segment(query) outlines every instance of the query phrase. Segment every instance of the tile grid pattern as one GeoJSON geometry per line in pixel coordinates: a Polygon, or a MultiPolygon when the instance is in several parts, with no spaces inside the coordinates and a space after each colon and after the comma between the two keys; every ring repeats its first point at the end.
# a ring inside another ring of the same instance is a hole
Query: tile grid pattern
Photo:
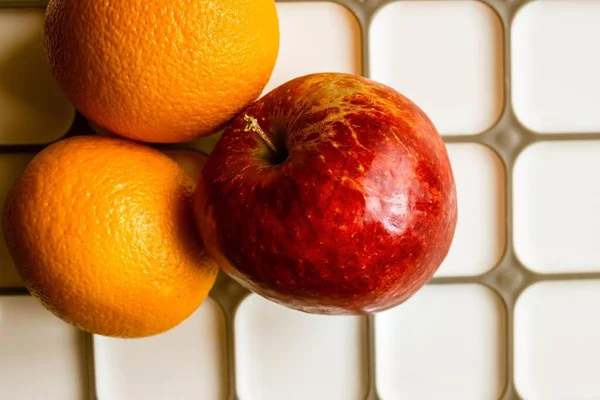
{"type": "MultiPolygon", "coordinates": [[[[506,248],[503,256],[495,268],[481,276],[468,276],[438,277],[431,280],[432,285],[470,283],[482,284],[498,294],[504,303],[506,314],[506,370],[507,384],[501,400],[520,399],[514,384],[513,330],[515,301],[528,286],[540,281],[587,279],[600,279],[600,273],[578,273],[540,274],[529,271],[516,257],[513,245],[513,201],[512,178],[515,159],[529,145],[538,141],[600,140],[600,133],[585,133],[539,134],[528,129],[517,120],[511,101],[511,25],[516,12],[530,0],[479,0],[492,8],[500,18],[503,30],[504,84],[504,107],[500,118],[489,130],[476,135],[456,135],[443,137],[447,143],[479,143],[487,146],[497,153],[504,165],[506,173],[506,248]]],[[[222,274],[210,295],[221,306],[226,320],[227,367],[229,400],[239,400],[236,385],[236,371],[234,319],[237,308],[249,293],[222,274]]],[[[305,1],[329,1],[337,3],[349,9],[357,19],[361,27],[363,75],[369,77],[369,30],[373,15],[383,6],[397,0],[277,0],[281,3],[305,1]]],[[[365,400],[380,400],[377,390],[375,367],[375,315],[367,318],[368,328],[368,366],[369,388],[365,400]]],[[[87,378],[88,399],[97,399],[95,384],[94,353],[92,335],[82,333],[88,362],[87,378]]],[[[26,0],[0,0],[0,8],[12,8],[45,7],[46,1],[26,0]]],[[[45,146],[39,145],[0,145],[0,154],[17,153],[36,153],[45,146]]],[[[24,288],[0,288],[0,296],[18,296],[29,294],[24,288]]],[[[66,136],[72,135],[85,122],[79,115],[66,136]]]]}

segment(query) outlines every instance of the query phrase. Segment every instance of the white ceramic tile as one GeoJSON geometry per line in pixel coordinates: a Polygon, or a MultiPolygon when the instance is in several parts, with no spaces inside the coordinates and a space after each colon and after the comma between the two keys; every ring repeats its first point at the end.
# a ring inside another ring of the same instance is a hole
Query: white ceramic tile
{"type": "Polygon", "coordinates": [[[74,117],[74,109],[63,95],[51,74],[45,56],[42,41],[42,32],[44,17],[44,9],[0,9],[0,144],[31,143],[45,143],[56,139],[66,133],[74,117]]]}
{"type": "Polygon", "coordinates": [[[27,296],[0,297],[0,398],[7,399],[50,400],[84,400],[86,387],[85,364],[82,335],[78,330],[63,322],[48,311],[34,298],[27,296]]]}
{"type": "Polygon", "coordinates": [[[360,27],[355,17],[343,6],[330,2],[309,3],[305,2],[277,4],[280,26],[280,49],[278,59],[270,81],[265,89],[264,93],[293,78],[315,72],[336,72],[361,73],[361,54],[360,27]]]}
{"type": "Polygon", "coordinates": [[[99,400],[164,400],[210,399],[218,400],[226,398],[225,332],[223,315],[217,304],[208,298],[196,312],[179,326],[163,334],[143,339],[120,339],[98,336],[94,336],[95,350],[97,388],[99,400]]]}
{"type": "Polygon", "coordinates": [[[597,311],[600,307],[600,281],[564,281],[539,283],[527,289],[518,300],[515,312],[515,333],[514,337],[515,355],[515,382],[520,395],[529,400],[553,400],[600,399],[600,321],[597,317],[597,311]]]}
{"type": "Polygon", "coordinates": [[[505,246],[505,174],[503,164],[497,155],[487,147],[476,144],[447,144],[456,183],[458,200],[458,218],[455,236],[448,255],[435,276],[470,275],[477,275],[485,273],[494,267],[502,256],[505,246]]]}
{"type": "Polygon", "coordinates": [[[240,398],[244,400],[363,400],[367,390],[366,366],[365,319],[357,317],[317,316],[291,310],[268,301],[256,295],[252,295],[243,302],[238,311],[235,322],[236,332],[236,351],[238,387],[240,398]]]}
{"type": "Polygon", "coordinates": [[[598,238],[600,227],[600,181],[597,176],[600,169],[600,141],[568,141],[566,142],[540,142],[526,149],[519,157],[516,163],[514,173],[514,244],[517,255],[526,266],[533,270],[544,273],[600,271],[600,249],[598,238]]]}
{"type": "MultiPolygon", "coordinates": [[[[26,154],[0,154],[0,216],[4,207],[5,200],[16,179],[17,179],[33,156],[26,154]]],[[[2,229],[0,229],[0,287],[22,287],[23,283],[16,270],[5,244],[2,229]]]]}
{"type": "Polygon", "coordinates": [[[505,385],[505,322],[504,309],[499,298],[490,290],[481,285],[427,285],[407,302],[376,317],[376,338],[377,374],[379,393],[383,399],[439,400],[498,400],[505,385]]]}
{"type": "Polygon", "coordinates": [[[379,10],[374,18],[370,34],[370,65],[372,78],[392,86],[420,106],[429,116],[442,134],[475,134],[490,128],[500,116],[503,105],[502,29],[498,17],[488,6],[478,1],[403,1],[391,3],[379,10]]]}
{"type": "Polygon", "coordinates": [[[596,51],[600,38],[600,1],[590,0],[560,0],[530,2],[519,11],[513,22],[512,44],[513,102],[517,116],[526,126],[536,131],[550,133],[600,131],[600,80],[597,75],[600,68],[600,52],[596,51]]]}

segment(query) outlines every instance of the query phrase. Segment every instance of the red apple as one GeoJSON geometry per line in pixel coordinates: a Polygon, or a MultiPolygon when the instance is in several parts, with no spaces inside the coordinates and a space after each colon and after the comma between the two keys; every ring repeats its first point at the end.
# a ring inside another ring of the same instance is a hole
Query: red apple
{"type": "Polygon", "coordinates": [[[280,86],[257,101],[231,122],[210,156],[199,180],[195,208],[199,231],[208,249],[227,274],[248,289],[266,298],[293,309],[320,314],[361,314],[382,311],[404,302],[430,279],[447,254],[455,231],[457,212],[455,184],[445,145],[429,118],[412,102],[391,88],[359,76],[337,73],[320,73],[297,78],[280,86]]]}

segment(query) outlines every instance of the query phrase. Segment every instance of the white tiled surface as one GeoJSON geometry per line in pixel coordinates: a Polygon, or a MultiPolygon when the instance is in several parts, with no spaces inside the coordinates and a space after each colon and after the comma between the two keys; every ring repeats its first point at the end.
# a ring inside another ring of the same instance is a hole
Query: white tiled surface
{"type": "Polygon", "coordinates": [[[515,111],[522,122],[532,130],[549,133],[564,132],[579,132],[600,131],[600,80],[597,75],[600,68],[600,54],[597,50],[600,39],[600,0],[555,0],[532,2],[522,8],[515,18],[512,33],[513,44],[512,49],[513,99],[515,111]]]}
{"type": "Polygon", "coordinates": [[[57,139],[67,131],[74,117],[74,110],[63,95],[51,74],[46,62],[42,42],[42,30],[44,18],[44,11],[40,9],[0,9],[0,143],[45,143],[51,140],[57,139]]]}
{"type": "Polygon", "coordinates": [[[246,400],[362,400],[367,392],[365,335],[366,331],[365,319],[356,317],[336,317],[311,315],[285,308],[268,301],[256,295],[252,295],[244,301],[238,310],[235,323],[237,360],[238,388],[240,398],[246,400]]]}
{"type": "Polygon", "coordinates": [[[374,18],[370,34],[371,77],[395,88],[419,105],[429,116],[442,134],[476,134],[490,128],[500,115],[503,103],[502,32],[498,17],[488,6],[478,1],[404,1],[391,3],[380,10],[374,18]]]}
{"type": "Polygon", "coordinates": [[[479,275],[488,271],[496,265],[503,253],[505,245],[505,176],[503,164],[495,153],[488,148],[478,144],[451,144],[447,146],[456,182],[458,202],[458,220],[455,236],[449,253],[435,276],[479,275]]]}
{"type": "Polygon", "coordinates": [[[223,315],[218,305],[209,298],[193,315],[176,328],[164,334],[148,338],[131,340],[110,338],[99,336],[94,336],[97,389],[99,400],[185,400],[194,398],[199,399],[221,400],[226,398],[225,331],[223,315]]]}
{"type": "MultiPolygon", "coordinates": [[[[423,107],[443,134],[476,134],[492,126],[501,112],[503,100],[501,27],[495,14],[480,1],[405,1],[393,3],[378,11],[369,33],[372,77],[394,87],[423,107]]],[[[377,316],[377,368],[379,391],[384,399],[497,400],[505,384],[504,312],[498,298],[489,290],[477,285],[427,286],[404,305],[377,316]]],[[[241,400],[300,399],[362,400],[367,389],[364,319],[311,316],[282,308],[253,295],[242,304],[235,321],[238,383],[241,400]]],[[[596,47],[600,32],[595,23],[600,13],[600,0],[551,0],[534,2],[524,8],[515,21],[512,46],[513,98],[519,119],[529,127],[540,132],[599,131],[600,88],[596,73],[600,64],[596,47]]],[[[600,223],[596,211],[600,203],[600,185],[596,185],[600,144],[595,142],[575,143],[542,143],[525,150],[514,171],[515,245],[519,256],[529,268],[541,272],[599,271],[600,257],[595,241],[600,223]]],[[[598,327],[592,315],[600,302],[598,282],[541,283],[524,292],[517,307],[515,369],[518,390],[527,399],[600,399],[598,327]]],[[[225,398],[224,318],[215,303],[209,299],[196,314],[173,331],[148,339],[129,341],[95,337],[99,400],[138,400],[192,398],[216,400],[225,398]]],[[[82,398],[85,378],[77,332],[51,315],[29,297],[0,297],[0,398],[66,400],[82,398]]],[[[0,9],[0,143],[48,142],[60,136],[71,122],[72,112],[43,68],[40,39],[42,11],[0,9]]],[[[505,207],[503,183],[507,178],[498,157],[486,147],[472,144],[448,145],[456,178],[459,200],[459,219],[455,241],[437,276],[476,275],[489,271],[499,260],[505,244],[505,207]]],[[[319,71],[361,72],[361,45],[359,24],[347,9],[331,2],[278,4],[282,32],[280,57],[267,91],[296,76],[319,71]]],[[[0,201],[30,156],[0,155],[0,201]]],[[[22,285],[2,244],[0,248],[0,287],[22,285]]],[[[181,162],[191,176],[197,177],[199,162],[193,152],[169,151],[168,155],[181,162]]],[[[209,152],[217,137],[202,140],[194,146],[209,152]]]]}
{"type": "Polygon", "coordinates": [[[13,400],[79,400],[85,397],[85,364],[81,334],[77,330],[62,322],[41,306],[38,301],[28,296],[0,297],[0,398],[13,400]]]}
{"type": "Polygon", "coordinates": [[[549,400],[596,399],[600,397],[600,322],[597,317],[597,311],[600,307],[600,281],[568,281],[566,282],[547,282],[536,284],[525,291],[518,301],[515,313],[515,354],[516,360],[515,378],[518,391],[526,400],[549,400]]]}
{"type": "Polygon", "coordinates": [[[514,172],[514,228],[515,250],[520,259],[528,268],[542,273],[600,271],[600,248],[598,238],[600,227],[600,182],[598,174],[600,170],[600,141],[540,142],[526,149],[517,160],[514,172]]]}
{"type": "Polygon", "coordinates": [[[505,320],[503,307],[498,297],[491,290],[479,285],[446,285],[442,286],[427,286],[401,306],[376,316],[377,372],[379,392],[384,400],[399,400],[403,399],[420,400],[458,399],[463,400],[497,400],[501,394],[505,384],[504,366],[505,362],[505,320]]]}

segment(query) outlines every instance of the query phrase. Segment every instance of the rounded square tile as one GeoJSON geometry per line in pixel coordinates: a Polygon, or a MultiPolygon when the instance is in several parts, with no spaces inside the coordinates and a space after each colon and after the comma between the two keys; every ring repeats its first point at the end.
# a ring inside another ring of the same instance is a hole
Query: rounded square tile
{"type": "MultiPolygon", "coordinates": [[[[14,183],[34,156],[30,154],[0,154],[0,216],[4,207],[5,200],[14,183]]],[[[20,287],[24,286],[23,282],[16,270],[4,241],[3,230],[0,228],[0,287],[20,287]]]]}
{"type": "Polygon", "coordinates": [[[515,311],[514,349],[515,353],[515,381],[517,389],[521,396],[528,400],[553,400],[596,399],[600,398],[600,322],[595,316],[600,305],[600,281],[581,281],[545,282],[536,284],[525,291],[518,300],[515,311]]]}
{"type": "Polygon", "coordinates": [[[370,66],[372,78],[393,87],[419,105],[429,116],[442,134],[477,134],[490,128],[500,116],[504,102],[503,79],[503,58],[502,29],[499,19],[492,9],[482,2],[470,1],[396,1],[383,7],[375,14],[370,33],[370,66]]]}
{"type": "Polygon", "coordinates": [[[500,299],[490,290],[482,286],[474,285],[427,285],[406,303],[376,316],[376,350],[378,387],[380,396],[387,400],[409,399],[414,400],[455,400],[498,400],[505,386],[505,313],[500,299]]]}
{"type": "Polygon", "coordinates": [[[600,168],[600,141],[562,141],[560,142],[540,142],[529,147],[518,157],[514,170],[514,246],[518,257],[529,269],[542,273],[579,272],[600,271],[600,248],[598,240],[598,232],[600,228],[600,183],[597,172],[600,168]]]}
{"type": "Polygon", "coordinates": [[[42,34],[44,15],[44,9],[0,9],[0,144],[21,144],[46,143],[57,139],[67,132],[75,116],[75,111],[63,94],[50,72],[44,52],[42,34]]]}
{"type": "Polygon", "coordinates": [[[239,398],[245,400],[363,400],[367,390],[366,364],[365,319],[357,317],[341,317],[312,315],[288,309],[252,294],[243,302],[238,310],[235,322],[236,334],[236,360],[239,398]]]}
{"type": "Polygon", "coordinates": [[[512,42],[513,102],[516,114],[523,124],[535,131],[547,133],[600,131],[600,114],[597,109],[600,104],[600,80],[597,75],[600,68],[600,52],[593,50],[597,48],[600,35],[600,0],[554,0],[530,2],[519,11],[514,20],[511,34],[512,42]]]}
{"type": "Polygon", "coordinates": [[[0,399],[84,400],[86,393],[86,372],[83,339],[81,332],[57,318],[43,307],[37,300],[29,296],[0,297],[0,399]]]}
{"type": "Polygon", "coordinates": [[[505,172],[503,164],[497,155],[487,147],[476,144],[447,144],[457,188],[458,206],[458,218],[455,236],[448,255],[435,276],[480,275],[492,269],[500,259],[504,251],[506,240],[505,211],[505,172]]]}
{"type": "Polygon", "coordinates": [[[153,337],[138,339],[119,339],[94,335],[97,395],[99,400],[128,400],[133,399],[154,400],[163,400],[212,399],[216,400],[225,399],[227,394],[225,363],[225,336],[224,317],[218,305],[208,298],[195,313],[180,325],[170,331],[153,337]]]}
{"type": "Polygon", "coordinates": [[[361,50],[360,27],[354,15],[347,8],[332,2],[295,2],[277,4],[280,29],[280,49],[278,59],[270,81],[265,89],[264,94],[291,79],[311,73],[322,72],[343,72],[360,74],[361,68],[361,50]]]}

